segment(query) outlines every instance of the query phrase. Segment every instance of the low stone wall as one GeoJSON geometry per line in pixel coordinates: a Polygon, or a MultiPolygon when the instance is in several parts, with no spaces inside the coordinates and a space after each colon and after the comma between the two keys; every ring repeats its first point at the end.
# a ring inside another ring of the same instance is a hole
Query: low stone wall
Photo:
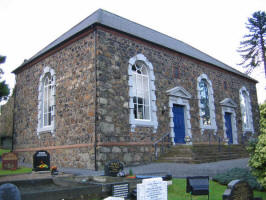
{"type": "MultiPolygon", "coordinates": [[[[58,149],[48,150],[44,148],[50,155],[50,160],[51,166],[56,166],[59,168],[83,168],[90,169],[94,170],[95,168],[95,161],[94,147],[83,147],[79,148],[58,149]]],[[[35,151],[31,150],[22,152],[24,151],[17,152],[19,156],[19,162],[21,165],[25,165],[30,166],[33,164],[33,156],[35,152],[35,151]]]]}

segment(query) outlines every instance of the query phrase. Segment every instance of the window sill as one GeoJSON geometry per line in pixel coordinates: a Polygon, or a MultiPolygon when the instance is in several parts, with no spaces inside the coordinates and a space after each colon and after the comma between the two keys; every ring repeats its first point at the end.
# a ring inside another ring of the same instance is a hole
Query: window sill
{"type": "Polygon", "coordinates": [[[131,131],[134,132],[135,132],[135,128],[138,127],[149,127],[153,128],[153,132],[156,133],[157,128],[158,124],[157,121],[145,120],[137,120],[135,119],[130,122],[131,127],[131,131]]]}
{"type": "Polygon", "coordinates": [[[213,126],[203,126],[200,128],[205,129],[212,130],[213,129],[217,129],[217,127],[213,126]]]}
{"type": "Polygon", "coordinates": [[[254,129],[252,128],[244,128],[243,130],[244,134],[248,132],[254,133],[254,129]]]}
{"type": "Polygon", "coordinates": [[[149,127],[154,126],[154,122],[149,120],[140,120],[135,119],[133,120],[133,124],[135,124],[137,126],[148,126],[149,127]]]}
{"type": "Polygon", "coordinates": [[[40,136],[40,134],[50,133],[53,137],[54,135],[54,130],[52,126],[48,126],[50,127],[38,128],[37,131],[37,135],[40,136]]]}
{"type": "Polygon", "coordinates": [[[48,127],[38,128],[38,133],[47,132],[51,132],[52,131],[52,127],[50,126],[48,127]]]}
{"type": "Polygon", "coordinates": [[[202,136],[204,132],[204,130],[214,130],[214,135],[216,135],[217,130],[217,126],[204,126],[204,125],[200,127],[202,136]]]}

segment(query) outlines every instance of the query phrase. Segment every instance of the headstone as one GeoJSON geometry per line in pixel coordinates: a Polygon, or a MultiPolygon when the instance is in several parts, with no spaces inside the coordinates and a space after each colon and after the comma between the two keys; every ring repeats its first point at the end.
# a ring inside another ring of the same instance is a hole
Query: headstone
{"type": "Polygon", "coordinates": [[[253,200],[253,192],[251,188],[247,182],[246,181],[234,180],[228,184],[228,186],[223,195],[223,200],[253,200]]]}
{"type": "Polygon", "coordinates": [[[124,198],[118,197],[108,197],[103,200],[124,200],[124,198]]]}
{"type": "Polygon", "coordinates": [[[50,156],[48,152],[46,151],[40,150],[42,151],[38,151],[34,154],[33,159],[33,170],[36,171],[50,171],[50,156]]]}
{"type": "Polygon", "coordinates": [[[167,200],[167,182],[162,180],[162,178],[153,178],[149,179],[144,179],[142,182],[142,184],[137,184],[137,200],[167,200]]]}
{"type": "Polygon", "coordinates": [[[10,183],[6,183],[8,184],[4,184],[0,186],[0,200],[21,200],[21,195],[19,189],[14,185],[10,183]]]}
{"type": "Polygon", "coordinates": [[[2,154],[2,169],[7,170],[16,170],[18,167],[18,157],[16,153],[10,152],[8,153],[6,153],[2,154]]]}
{"type": "Polygon", "coordinates": [[[127,183],[123,183],[119,184],[113,184],[112,187],[112,195],[113,197],[117,197],[128,198],[129,194],[129,184],[127,183]]]}
{"type": "Polygon", "coordinates": [[[123,163],[122,163],[118,160],[112,160],[114,161],[110,161],[105,165],[104,172],[105,176],[112,176],[116,177],[118,174],[118,173],[122,171],[124,167],[123,163]]]}

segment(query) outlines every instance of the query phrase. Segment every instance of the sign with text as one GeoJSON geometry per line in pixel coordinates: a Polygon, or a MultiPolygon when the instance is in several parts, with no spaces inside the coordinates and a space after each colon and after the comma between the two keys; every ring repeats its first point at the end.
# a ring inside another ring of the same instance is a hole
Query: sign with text
{"type": "Polygon", "coordinates": [[[122,163],[118,160],[112,160],[114,161],[109,161],[105,166],[104,171],[106,176],[112,176],[116,177],[119,172],[122,171],[124,167],[122,163]]]}
{"type": "Polygon", "coordinates": [[[18,157],[16,153],[8,152],[10,153],[6,153],[2,154],[2,169],[7,170],[16,170],[18,167],[18,157]]]}
{"type": "Polygon", "coordinates": [[[152,178],[148,179],[144,179],[142,182],[142,184],[137,184],[137,200],[167,200],[167,182],[162,180],[162,178],[152,178]]]}
{"type": "Polygon", "coordinates": [[[129,194],[129,184],[127,183],[123,183],[125,184],[113,184],[112,187],[112,196],[115,197],[120,197],[127,198],[129,194]]]}
{"type": "Polygon", "coordinates": [[[48,152],[46,151],[40,150],[42,151],[38,151],[34,154],[33,159],[33,169],[36,171],[49,171],[50,169],[50,156],[48,152]]]}

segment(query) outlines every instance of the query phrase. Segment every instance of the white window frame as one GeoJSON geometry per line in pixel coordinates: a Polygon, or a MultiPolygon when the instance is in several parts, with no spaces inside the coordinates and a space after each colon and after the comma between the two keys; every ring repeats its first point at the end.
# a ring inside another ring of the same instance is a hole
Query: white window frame
{"type": "Polygon", "coordinates": [[[38,122],[37,133],[38,137],[39,137],[41,133],[48,132],[52,134],[54,137],[55,131],[55,98],[56,80],[56,76],[55,72],[52,68],[47,66],[48,67],[45,67],[41,76],[40,77],[39,82],[39,86],[38,93],[39,91],[38,100],[38,122]],[[44,123],[44,82],[47,77],[48,73],[52,81],[51,82],[50,84],[51,88],[51,95],[50,104],[52,109],[51,110],[51,125],[45,126],[43,125],[44,123]]]}
{"type": "Polygon", "coordinates": [[[129,122],[131,130],[131,132],[135,132],[135,128],[139,126],[140,127],[153,127],[153,130],[154,134],[157,130],[158,126],[157,116],[156,114],[157,108],[156,104],[155,85],[155,78],[152,64],[149,61],[143,54],[137,54],[137,55],[129,59],[128,71],[129,81],[128,79],[129,93],[129,122]],[[141,61],[146,65],[146,69],[149,77],[149,99],[150,118],[149,120],[141,119],[135,119],[134,112],[134,105],[133,100],[134,96],[133,85],[133,74],[132,67],[137,61],[141,61]]]}
{"type": "Polygon", "coordinates": [[[136,71],[132,70],[133,80],[133,91],[136,102],[134,103],[134,99],[133,97],[133,102],[137,108],[136,113],[137,117],[139,116],[139,112],[138,111],[140,106],[142,107],[141,110],[142,111],[140,115],[142,115],[142,119],[141,117],[137,118],[135,116],[135,119],[140,120],[145,120],[150,121],[151,117],[150,101],[150,97],[149,92],[150,94],[149,83],[149,76],[147,68],[145,64],[144,63],[141,67],[141,71],[140,69],[136,69],[140,66],[135,63],[135,65],[136,71]],[[144,82],[148,83],[147,84],[146,86],[146,90],[145,92],[144,82]],[[139,103],[139,99],[142,99],[142,103],[139,103]],[[136,83],[135,87],[134,88],[134,83],[136,83]],[[144,95],[146,94],[144,93],[148,93],[148,95],[144,95]],[[146,74],[144,73],[145,71],[146,73],[146,74]],[[140,72],[142,73],[137,73],[140,72]],[[147,116],[146,118],[144,117],[147,116]]]}
{"type": "Polygon", "coordinates": [[[212,82],[211,81],[206,74],[203,74],[199,76],[197,80],[197,85],[198,103],[199,108],[200,126],[201,134],[205,133],[204,132],[204,130],[214,130],[214,135],[216,135],[217,129],[217,127],[215,118],[215,114],[214,97],[213,93],[214,94],[212,86],[212,82]],[[209,100],[210,118],[211,124],[209,125],[205,125],[203,124],[203,120],[201,114],[201,109],[202,107],[200,101],[201,98],[200,93],[200,89],[199,84],[203,78],[204,79],[207,81],[208,92],[209,100]]]}
{"type": "Polygon", "coordinates": [[[250,133],[254,134],[253,122],[252,113],[252,108],[251,104],[250,97],[249,93],[245,86],[243,86],[239,91],[239,95],[240,105],[241,115],[242,125],[243,135],[244,135],[248,132],[252,132],[250,133]],[[247,123],[248,127],[245,127],[244,120],[245,111],[246,111],[247,123]],[[244,98],[245,104],[247,106],[243,106],[241,102],[241,98],[244,98]],[[244,92],[247,95],[245,96],[244,97],[244,92]]]}

